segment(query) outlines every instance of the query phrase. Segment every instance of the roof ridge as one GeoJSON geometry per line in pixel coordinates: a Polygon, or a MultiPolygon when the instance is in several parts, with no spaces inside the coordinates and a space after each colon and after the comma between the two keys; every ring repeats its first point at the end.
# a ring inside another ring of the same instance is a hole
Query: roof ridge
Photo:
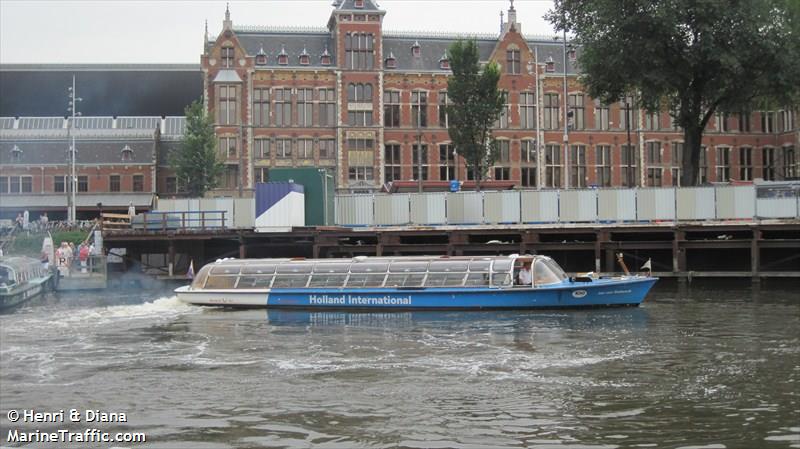
{"type": "Polygon", "coordinates": [[[290,26],[268,25],[238,25],[233,27],[234,32],[252,33],[259,32],[290,33],[296,33],[301,32],[308,33],[329,34],[330,31],[325,27],[309,26],[290,26]]]}

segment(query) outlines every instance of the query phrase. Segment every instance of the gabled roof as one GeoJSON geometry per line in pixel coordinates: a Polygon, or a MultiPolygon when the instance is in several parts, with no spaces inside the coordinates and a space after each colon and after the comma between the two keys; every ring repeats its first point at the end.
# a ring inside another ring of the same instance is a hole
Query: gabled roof
{"type": "MultiPolygon", "coordinates": [[[[118,139],[116,140],[79,140],[76,144],[77,149],[76,160],[77,164],[100,164],[137,165],[152,164],[154,156],[154,139],[118,139]],[[127,146],[133,151],[131,161],[122,161],[122,150],[127,146]]],[[[0,141],[0,165],[66,164],[70,142],[65,140],[6,140],[0,141]],[[11,153],[16,145],[21,151],[19,160],[13,160],[11,153]]]]}
{"type": "MultiPolygon", "coordinates": [[[[288,66],[300,66],[299,58],[304,49],[309,56],[309,64],[301,67],[326,67],[335,65],[335,56],[332,50],[335,44],[331,38],[330,33],[326,31],[315,31],[286,32],[279,29],[264,29],[264,31],[235,31],[241,44],[248,55],[256,55],[262,47],[267,57],[267,67],[286,67],[278,64],[278,56],[283,48],[288,56],[288,66]],[[322,66],[321,57],[327,49],[331,60],[329,66],[322,66]]],[[[260,65],[256,67],[265,67],[260,65]]]]}
{"type": "MultiPolygon", "coordinates": [[[[397,71],[429,71],[450,72],[440,68],[440,60],[451,44],[457,40],[455,36],[448,38],[436,38],[394,37],[390,35],[384,36],[383,43],[384,55],[393,55],[396,61],[396,68],[388,68],[386,72],[397,71]],[[420,56],[412,56],[412,46],[418,43],[420,48],[420,56]]],[[[477,39],[480,60],[484,61],[488,59],[496,43],[495,40],[477,39]]]]}

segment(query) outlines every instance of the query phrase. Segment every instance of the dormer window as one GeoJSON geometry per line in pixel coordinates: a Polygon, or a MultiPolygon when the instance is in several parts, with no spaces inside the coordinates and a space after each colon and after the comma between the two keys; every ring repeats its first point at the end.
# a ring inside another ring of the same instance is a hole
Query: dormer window
{"type": "Polygon", "coordinates": [[[299,58],[299,61],[300,65],[309,65],[310,61],[310,57],[305,48],[303,48],[303,50],[299,58]]]}
{"type": "Polygon", "coordinates": [[[284,46],[283,45],[280,52],[278,55],[278,64],[281,65],[287,65],[288,63],[288,54],[287,54],[284,46]]]}
{"type": "Polygon", "coordinates": [[[413,56],[418,57],[419,57],[421,53],[420,50],[420,44],[417,42],[419,41],[415,41],[411,48],[412,54],[413,56]]]}
{"type": "Polygon", "coordinates": [[[362,0],[354,0],[354,7],[357,8],[363,8],[364,6],[364,1],[362,0]]]}
{"type": "Polygon", "coordinates": [[[546,72],[555,72],[555,64],[553,58],[550,56],[549,56],[546,61],[546,72]]]}
{"type": "Polygon", "coordinates": [[[447,53],[443,54],[439,61],[439,63],[440,69],[445,70],[449,70],[450,68],[449,59],[447,53]]]}
{"type": "Polygon", "coordinates": [[[130,146],[126,144],[124,148],[121,151],[121,160],[124,162],[129,162],[133,160],[133,151],[130,147],[130,146]]]}
{"type": "Polygon", "coordinates": [[[14,147],[10,150],[11,156],[11,160],[14,162],[19,162],[21,159],[22,153],[23,153],[21,149],[16,145],[14,145],[14,147]]]}
{"type": "Polygon", "coordinates": [[[264,47],[261,47],[255,58],[256,65],[266,65],[267,63],[267,56],[263,48],[264,47]]]}
{"type": "Polygon", "coordinates": [[[331,58],[327,48],[326,48],[320,58],[320,62],[322,66],[327,66],[331,64],[331,58]]]}
{"type": "Polygon", "coordinates": [[[385,64],[386,68],[396,68],[396,59],[392,52],[391,52],[385,60],[385,64]]]}
{"type": "Polygon", "coordinates": [[[568,50],[568,55],[569,59],[573,61],[576,60],[576,51],[575,47],[571,46],[570,46],[568,50]]]}

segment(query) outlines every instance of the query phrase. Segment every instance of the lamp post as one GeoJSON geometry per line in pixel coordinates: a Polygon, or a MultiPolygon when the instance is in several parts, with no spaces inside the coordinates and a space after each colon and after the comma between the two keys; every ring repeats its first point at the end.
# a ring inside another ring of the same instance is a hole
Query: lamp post
{"type": "Polygon", "coordinates": [[[328,173],[327,169],[323,168],[318,168],[318,172],[320,175],[323,183],[324,209],[324,216],[323,225],[328,226],[328,207],[327,184],[327,179],[333,179],[332,175],[328,173]]]}
{"type": "Polygon", "coordinates": [[[566,27],[563,33],[563,83],[564,105],[564,132],[563,136],[564,150],[564,185],[567,190],[570,186],[569,177],[568,145],[569,147],[568,122],[568,91],[567,68],[567,44],[566,27]]]}
{"type": "Polygon", "coordinates": [[[538,47],[534,47],[534,61],[528,61],[527,66],[528,73],[534,75],[535,79],[535,87],[534,91],[536,108],[535,111],[536,116],[535,119],[535,133],[536,137],[535,142],[537,174],[536,185],[537,190],[541,189],[542,180],[541,171],[541,159],[540,155],[542,151],[541,139],[540,112],[540,106],[539,71],[539,67],[544,66],[545,65],[538,62],[538,47]]]}
{"type": "Polygon", "coordinates": [[[81,113],[77,111],[77,103],[82,101],[82,98],[76,96],[76,79],[74,74],[72,80],[72,86],[68,88],[68,112],[71,116],[67,130],[69,142],[71,138],[71,143],[68,153],[69,173],[66,177],[65,189],[67,196],[67,221],[71,223],[76,221],[76,198],[75,196],[77,188],[76,169],[76,138],[74,130],[76,117],[80,117],[81,113]]]}
{"type": "Polygon", "coordinates": [[[630,119],[631,121],[630,112],[630,104],[629,99],[626,95],[625,104],[625,123],[627,135],[627,149],[626,147],[627,168],[628,168],[625,181],[628,187],[633,187],[632,164],[632,159],[633,153],[631,149],[631,140],[630,119]]]}
{"type": "Polygon", "coordinates": [[[421,90],[417,92],[417,146],[418,184],[418,192],[421,193],[423,192],[423,172],[422,170],[423,166],[422,160],[421,137],[421,90]]]}

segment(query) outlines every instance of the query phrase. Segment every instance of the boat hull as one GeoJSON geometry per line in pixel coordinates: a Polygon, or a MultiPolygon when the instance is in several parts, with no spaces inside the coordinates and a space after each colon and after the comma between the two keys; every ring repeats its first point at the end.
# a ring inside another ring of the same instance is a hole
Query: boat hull
{"type": "Polygon", "coordinates": [[[619,279],[602,279],[589,282],[576,282],[568,281],[550,286],[534,288],[430,288],[408,289],[386,288],[360,289],[282,289],[260,290],[190,290],[188,286],[175,290],[178,298],[187,303],[210,306],[314,309],[350,309],[354,310],[375,309],[417,309],[432,310],[455,309],[521,309],[623,306],[638,306],[658,279],[650,277],[631,277],[619,279]]]}
{"type": "Polygon", "coordinates": [[[41,278],[30,281],[22,286],[16,287],[8,291],[0,292],[0,310],[5,310],[13,308],[22,304],[27,301],[52,289],[51,274],[45,278],[41,278]]]}

